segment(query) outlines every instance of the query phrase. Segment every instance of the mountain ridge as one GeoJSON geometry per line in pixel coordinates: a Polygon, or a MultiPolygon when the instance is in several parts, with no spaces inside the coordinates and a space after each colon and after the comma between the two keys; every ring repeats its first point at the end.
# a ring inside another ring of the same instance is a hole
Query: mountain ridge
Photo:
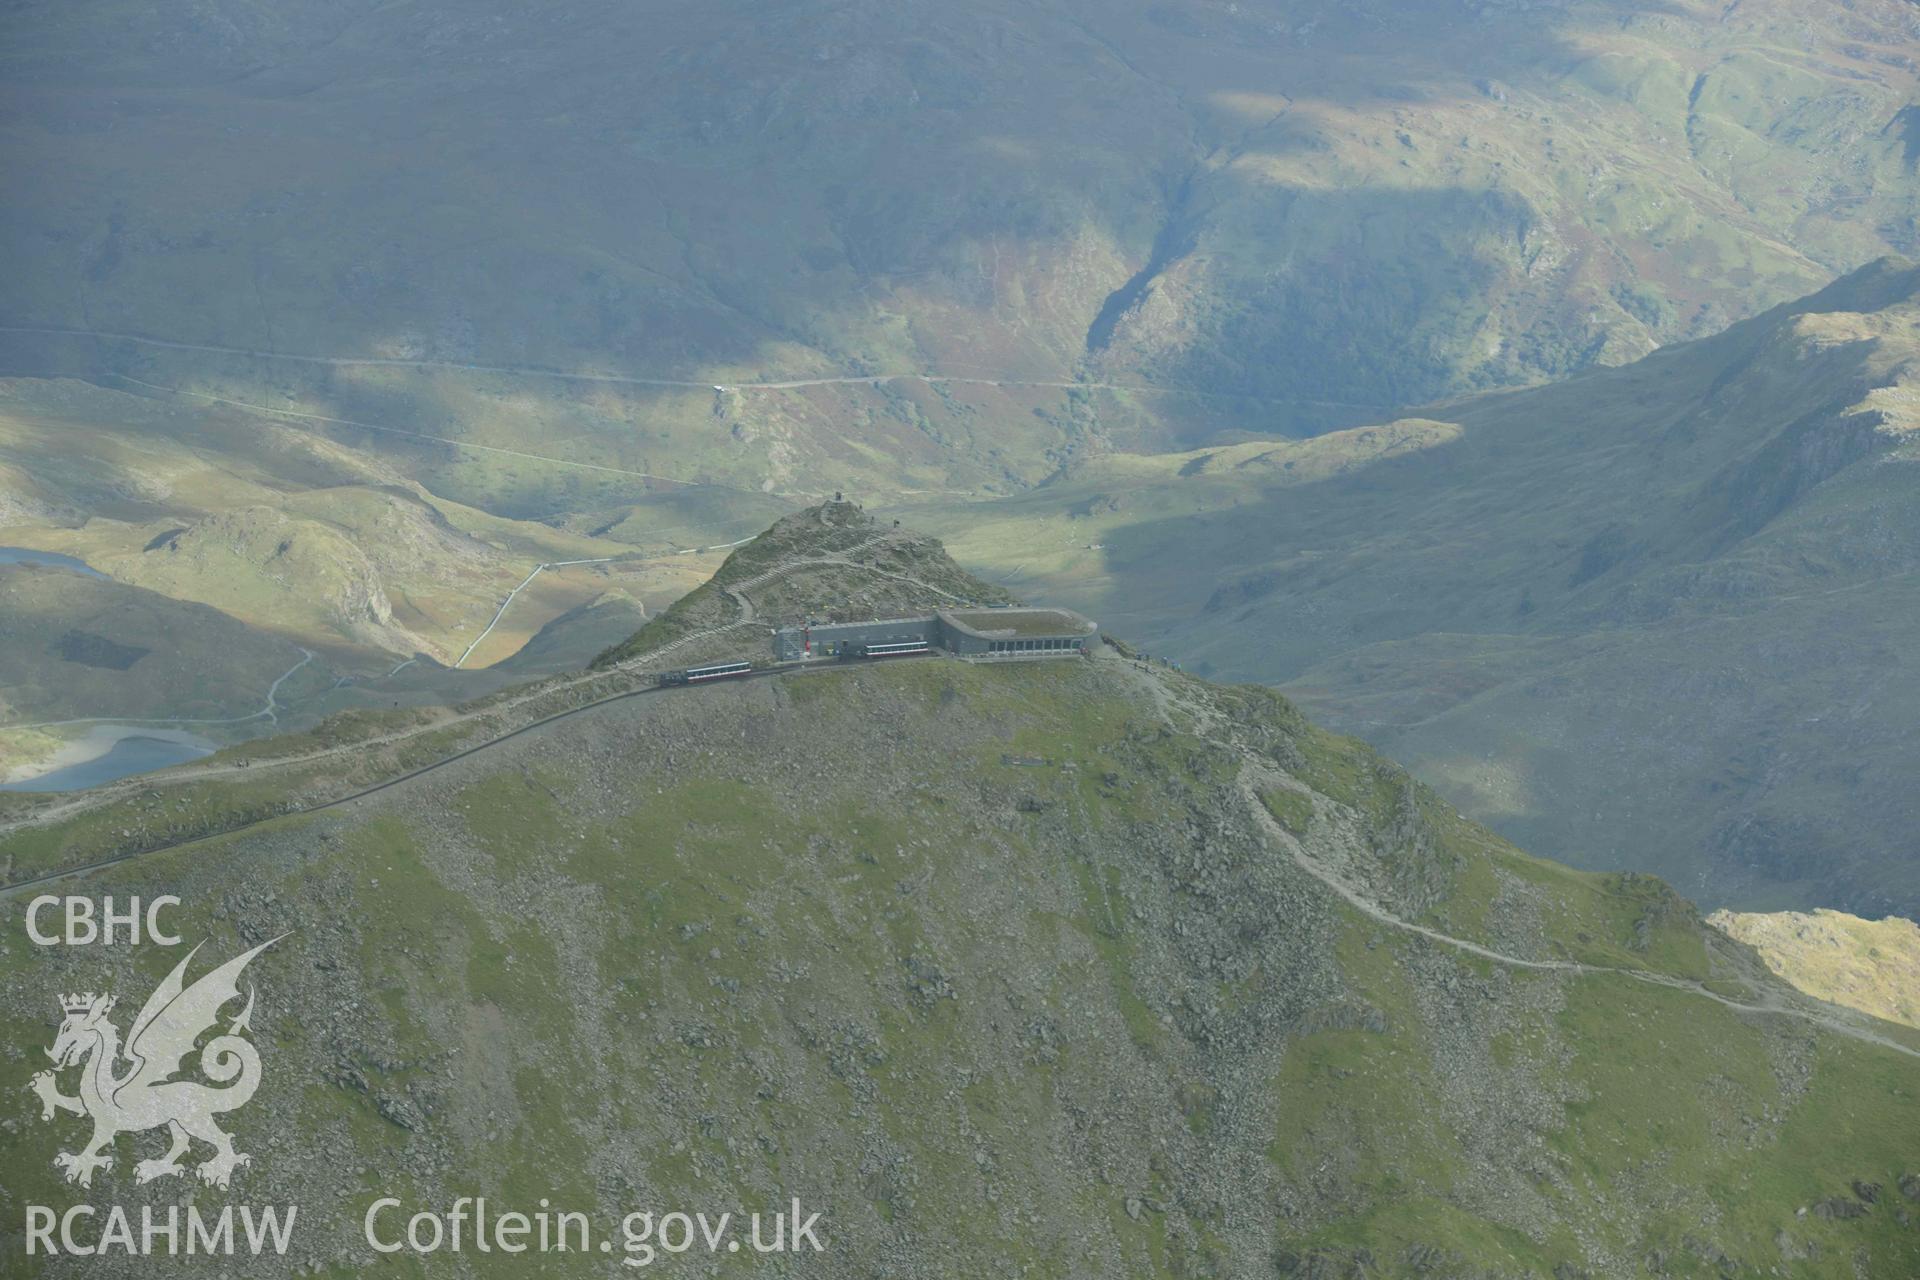
{"type": "MultiPolygon", "coordinates": [[[[649,671],[731,651],[690,596],[683,625],[613,665],[504,691],[457,713],[356,714],[59,807],[15,808],[0,828],[6,899],[61,880],[123,895],[167,885],[191,934],[237,948],[296,929],[261,965],[258,1016],[269,1107],[237,1133],[256,1158],[245,1183],[303,1205],[309,1261],[342,1275],[368,1264],[353,1168],[397,1169],[422,1195],[569,1199],[600,1213],[662,1196],[698,1203],[799,1193],[825,1210],[841,1266],[946,1275],[939,1258],[1048,1260],[1064,1276],[1364,1268],[1386,1276],[1624,1275],[1651,1256],[1675,1276],[1786,1261],[1810,1277],[1909,1264],[1915,1248],[1902,1134],[1920,1033],[1803,997],[1656,879],[1577,872],[1516,851],[1358,742],[1326,733],[1270,689],[1213,685],[1109,644],[1092,657],[999,663],[936,657],[816,665],[739,684],[654,690],[649,671]]],[[[933,541],[839,502],[789,516],[722,566],[712,598],[825,615],[870,591],[902,590],[902,563],[942,572],[941,593],[969,582],[933,541]]],[[[9,1194],[58,1197],[26,1091],[0,1091],[0,1149],[23,1174],[9,1194]]],[[[134,990],[167,958],[124,948],[56,957],[64,985],[134,990]]],[[[0,987],[0,1025],[16,1045],[44,1036],[44,992],[12,980],[0,987]]],[[[0,972],[44,974],[45,954],[0,933],[0,972]]],[[[120,1199],[166,1194],[114,1182],[120,1199]]]]}
{"type": "MultiPolygon", "coordinates": [[[[1273,693],[1214,686],[1111,651],[1099,659],[979,665],[939,659],[860,665],[604,705],[356,802],[96,872],[96,892],[168,883],[187,929],[228,946],[285,929],[334,958],[321,972],[297,943],[258,975],[268,1110],[238,1129],[255,1160],[245,1184],[309,1206],[307,1249],[323,1267],[347,1273],[369,1260],[356,1228],[366,1198],[341,1169],[398,1168],[423,1195],[556,1196],[597,1210],[660,1196],[757,1201],[789,1188],[823,1209],[840,1266],[945,1273],[923,1257],[1052,1259],[1065,1275],[1368,1266],[1383,1275],[1623,1274],[1657,1251],[1677,1276],[1791,1258],[1805,1275],[1850,1275],[1854,1257],[1898,1267],[1915,1246],[1900,1193],[1902,1088],[1920,1040],[1798,996],[1654,881],[1557,869],[1493,840],[1366,749],[1315,730],[1273,693]],[[637,1068],[647,1081],[645,1108],[608,1103],[637,1068]],[[1014,1220],[992,1207],[1017,1193],[1036,1207],[1014,1220]],[[1649,1090],[1654,1074],[1703,1088],[1649,1090]]],[[[59,1196],[33,1151],[48,1132],[15,1097],[0,1137],[28,1195],[59,1196]]],[[[131,990],[164,956],[67,958],[71,979],[131,990]]],[[[8,982],[0,1023],[33,1044],[45,994],[8,982]]],[[[2,942],[0,967],[24,963],[16,942],[2,942]]]]}

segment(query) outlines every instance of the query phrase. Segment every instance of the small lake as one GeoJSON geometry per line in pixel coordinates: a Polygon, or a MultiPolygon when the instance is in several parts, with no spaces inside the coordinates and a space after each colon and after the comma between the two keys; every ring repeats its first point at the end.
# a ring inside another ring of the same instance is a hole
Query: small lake
{"type": "Polygon", "coordinates": [[[52,566],[64,568],[90,576],[103,579],[107,576],[94,569],[78,558],[56,553],[37,551],[24,548],[0,546],[0,565],[18,563],[52,566]]]}
{"type": "Polygon", "coordinates": [[[37,776],[0,784],[0,792],[48,792],[80,790],[122,778],[195,760],[212,754],[218,745],[198,735],[176,730],[110,724],[94,726],[55,756],[51,762],[55,767],[37,776]]]}

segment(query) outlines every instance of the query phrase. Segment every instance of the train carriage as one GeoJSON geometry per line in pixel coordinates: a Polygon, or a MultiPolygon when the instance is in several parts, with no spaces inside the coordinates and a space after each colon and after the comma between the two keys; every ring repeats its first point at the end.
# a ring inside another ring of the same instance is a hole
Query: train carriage
{"type": "Polygon", "coordinates": [[[901,641],[871,643],[851,647],[850,651],[843,653],[845,657],[875,658],[924,654],[931,652],[928,643],[923,639],[901,641]]]}
{"type": "Polygon", "coordinates": [[[662,686],[690,685],[749,674],[753,670],[752,663],[741,661],[713,664],[681,670],[664,672],[659,675],[658,684],[662,686]]]}

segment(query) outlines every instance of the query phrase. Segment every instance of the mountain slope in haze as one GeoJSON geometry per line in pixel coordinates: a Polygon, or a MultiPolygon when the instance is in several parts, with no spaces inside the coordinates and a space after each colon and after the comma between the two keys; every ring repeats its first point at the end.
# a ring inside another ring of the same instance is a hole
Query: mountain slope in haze
{"type": "Polygon", "coordinates": [[[1719,328],[1888,251],[1914,251],[1917,19],[1902,0],[1532,4],[1175,0],[968,4],[571,3],[555,14],[495,3],[215,3],[191,11],[116,4],[111,22],[44,4],[13,15],[2,156],[17,175],[0,312],[4,334],[7,372],[119,377],[525,452],[550,443],[603,471],[531,476],[369,431],[357,443],[404,460],[434,492],[506,515],[571,510],[614,470],[758,490],[1019,489],[1091,446],[1187,448],[1235,427],[1299,434],[1467,389],[1555,377],[1719,328]],[[1057,383],[1082,378],[1225,397],[1100,392],[1070,403],[1057,383]],[[979,383],[864,383],[866,375],[928,372],[979,383]],[[553,369],[614,376],[611,382],[556,381],[553,369]],[[782,383],[714,396],[709,384],[782,383]]]}
{"type": "Polygon", "coordinates": [[[407,477],[406,469],[294,422],[224,406],[158,400],[73,381],[17,379],[0,384],[0,542],[69,554],[109,577],[183,601],[210,605],[264,630],[275,630],[328,654],[342,669],[364,675],[389,669],[395,658],[419,654],[476,667],[499,661],[551,620],[615,588],[662,605],[699,583],[713,561],[673,554],[699,544],[699,510],[681,505],[652,510],[622,503],[569,527],[499,516],[446,499],[407,477]],[[466,653],[484,632],[488,643],[466,653]],[[498,613],[511,592],[514,607],[498,613]]]}
{"type": "MultiPolygon", "coordinates": [[[[1920,1265],[1912,1146],[1916,1042],[1898,1029],[1798,997],[1656,880],[1577,873],[1515,852],[1359,745],[1318,731],[1269,691],[1219,688],[1105,651],[1098,658],[995,664],[916,659],[626,698],[524,734],[360,801],[137,859],[94,875],[88,892],[180,894],[184,929],[219,956],[292,929],[251,971],[266,1083],[232,1127],[253,1158],[236,1193],[301,1204],[301,1263],[346,1276],[373,1264],[359,1221],[378,1194],[434,1206],[484,1194],[496,1210],[545,1197],[609,1223],[633,1207],[748,1211],[797,1197],[818,1212],[836,1274],[952,1275],[1026,1266],[1060,1275],[1633,1275],[1650,1259],[1675,1277],[1787,1267],[1797,1276],[1893,1275],[1920,1265]]],[[[41,950],[0,934],[0,1028],[20,1047],[51,1037],[57,989],[144,991],[174,959],[155,949],[41,950]]],[[[24,1089],[0,1097],[8,1201],[69,1202],[48,1161],[60,1136],[24,1089]]],[[[130,1182],[125,1158],[89,1194],[135,1205],[173,1192],[130,1182]]],[[[16,877],[58,844],[58,831],[0,837],[16,877]]],[[[525,1274],[525,1259],[466,1253],[472,1274],[525,1274]]]]}
{"type": "Polygon", "coordinates": [[[963,562],[1030,593],[1057,595],[1207,672],[1274,681],[1337,727],[1363,734],[1514,840],[1573,863],[1657,871],[1700,900],[1759,909],[1822,904],[1912,915],[1920,905],[1910,837],[1916,823],[1911,726],[1920,711],[1909,666],[1920,566],[1920,337],[1920,267],[1890,259],[1711,339],[1666,348],[1634,364],[1544,387],[1429,406],[1419,417],[1288,444],[1256,441],[1166,457],[1103,457],[1002,504],[907,513],[945,535],[963,562]]]}
{"type": "Polygon", "coordinates": [[[0,563],[0,778],[54,754],[64,741],[85,731],[77,719],[211,722],[191,726],[206,733],[256,733],[272,727],[268,710],[310,690],[298,682],[275,685],[304,664],[301,649],[281,637],[259,632],[209,607],[175,601],[156,593],[61,568],[0,563]]]}
{"type": "Polygon", "coordinates": [[[0,547],[67,556],[99,576],[0,567],[9,589],[0,627],[9,642],[0,658],[0,754],[7,772],[87,731],[82,726],[26,727],[81,717],[166,723],[226,742],[311,725],[335,711],[464,702],[536,675],[573,670],[705,579],[725,554],[704,545],[739,535],[739,513],[752,509],[755,526],[792,504],[758,494],[737,504],[690,493],[653,495],[611,488],[568,518],[547,523],[497,515],[450,500],[408,477],[406,468],[299,421],[224,405],[158,399],[72,380],[0,380],[0,547]],[[298,675],[266,692],[299,663],[298,675]]]}
{"type": "MultiPolygon", "coordinates": [[[[422,695],[411,653],[477,668],[504,660],[556,618],[595,622],[562,648],[569,662],[617,629],[582,606],[617,589],[653,612],[706,578],[722,549],[833,490],[948,505],[1118,466],[1223,468],[1226,449],[1397,416],[1411,401],[1624,361],[1658,343],[1709,331],[1913,239],[1916,179],[1912,6],[1886,0],[1814,8],[1784,0],[1636,5],[1145,1],[963,6],[576,3],[537,17],[503,4],[216,1],[193,8],[26,6],[9,15],[0,162],[20,178],[0,235],[0,371],[12,375],[0,399],[0,542],[69,553],[127,581],[290,637],[362,685],[315,708],[422,695]]],[[[1685,836],[1766,868],[1751,884],[1804,880],[1800,809],[1723,814],[1685,836]]],[[[1170,598],[1154,584],[1097,607],[1147,636],[1170,598]]],[[[1568,856],[1601,832],[1509,828],[1568,856]]],[[[1511,802],[1570,811],[1552,795],[1511,802]]]]}

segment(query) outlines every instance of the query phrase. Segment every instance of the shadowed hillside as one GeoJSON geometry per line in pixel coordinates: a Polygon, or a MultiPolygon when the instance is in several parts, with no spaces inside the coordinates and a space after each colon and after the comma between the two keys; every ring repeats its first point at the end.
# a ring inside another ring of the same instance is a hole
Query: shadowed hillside
{"type": "Polygon", "coordinates": [[[1626,865],[1663,874],[1703,901],[1758,907],[1823,904],[1908,914],[1920,908],[1909,837],[1916,821],[1911,724],[1920,712],[1908,666],[1920,557],[1920,492],[1912,484],[1920,399],[1920,268],[1890,259],[1711,339],[1666,348],[1635,364],[1540,388],[1428,406],[1421,417],[1290,444],[1252,442],[1175,456],[1100,458],[1025,496],[987,507],[909,515],[946,533],[962,562],[1025,593],[1061,596],[1202,671],[1279,682],[1316,714],[1371,739],[1515,840],[1586,866],[1626,865]]]}
{"type": "Polygon", "coordinates": [[[15,266],[0,294],[4,369],[212,394],[375,427],[329,429],[402,463],[434,492],[506,515],[580,509],[619,471],[816,495],[840,487],[1008,491],[1095,445],[1188,447],[1235,428],[1309,433],[1465,389],[1557,377],[1715,330],[1890,250],[1914,250],[1914,12],[1901,0],[1533,4],[1175,0],[964,5],[575,2],[549,12],[493,3],[217,3],[193,9],[27,7],[9,21],[8,120],[0,144],[17,189],[0,245],[15,266]],[[580,460],[612,471],[503,475],[493,458],[453,455],[391,430],[580,460]],[[1083,379],[1135,388],[1071,401],[1058,384],[1083,379]],[[867,383],[868,376],[928,373],[962,381],[867,383]]]}
{"type": "Polygon", "coordinates": [[[64,569],[0,563],[0,780],[52,756],[94,721],[170,722],[205,733],[246,736],[273,729],[273,711],[311,687],[282,681],[297,677],[306,662],[298,645],[252,629],[217,611],[64,569]]]}

